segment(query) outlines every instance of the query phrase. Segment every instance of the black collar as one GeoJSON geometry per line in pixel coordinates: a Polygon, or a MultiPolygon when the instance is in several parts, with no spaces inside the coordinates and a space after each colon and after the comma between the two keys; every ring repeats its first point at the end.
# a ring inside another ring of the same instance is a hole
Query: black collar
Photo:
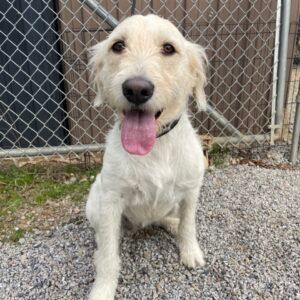
{"type": "Polygon", "coordinates": [[[173,121],[162,126],[162,131],[155,137],[158,138],[166,134],[172,130],[178,123],[181,117],[181,116],[177,119],[176,119],[173,121]]]}

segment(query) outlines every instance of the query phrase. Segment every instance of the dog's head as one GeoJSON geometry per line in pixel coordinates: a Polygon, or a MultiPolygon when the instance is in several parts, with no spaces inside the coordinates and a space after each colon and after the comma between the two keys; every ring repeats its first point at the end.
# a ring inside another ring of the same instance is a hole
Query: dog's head
{"type": "Polygon", "coordinates": [[[105,101],[117,111],[122,123],[122,142],[125,149],[130,153],[142,155],[147,154],[153,147],[156,135],[160,127],[179,117],[186,108],[189,96],[193,96],[196,100],[199,107],[205,107],[205,100],[204,87],[206,83],[205,68],[206,58],[203,48],[196,44],[187,41],[173,24],[166,20],[154,15],[143,16],[137,15],[125,20],[117,26],[107,39],[92,48],[92,56],[90,61],[93,72],[93,81],[97,93],[95,101],[96,107],[105,101]]]}

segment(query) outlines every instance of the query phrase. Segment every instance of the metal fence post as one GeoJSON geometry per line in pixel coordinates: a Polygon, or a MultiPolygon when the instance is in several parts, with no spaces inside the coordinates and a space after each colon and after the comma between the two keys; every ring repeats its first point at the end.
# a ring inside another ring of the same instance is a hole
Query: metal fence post
{"type": "Polygon", "coordinates": [[[93,0],[80,0],[81,3],[86,5],[95,13],[102,18],[104,22],[105,22],[113,28],[115,28],[118,24],[119,22],[108,12],[104,9],[102,5],[100,5],[97,1],[93,0]]]}
{"type": "Polygon", "coordinates": [[[278,77],[277,99],[276,108],[276,125],[280,128],[282,127],[284,112],[285,92],[287,69],[288,44],[289,30],[290,22],[291,4],[291,0],[282,1],[281,26],[280,43],[279,54],[278,77]]]}
{"type": "Polygon", "coordinates": [[[291,151],[291,161],[294,165],[295,164],[297,160],[299,144],[300,136],[300,83],[299,81],[299,86],[296,103],[296,109],[294,122],[294,126],[292,142],[291,151]]]}
{"type": "Polygon", "coordinates": [[[274,146],[276,131],[276,110],[277,96],[278,76],[279,54],[280,39],[281,17],[281,11],[282,1],[278,0],[277,3],[276,21],[275,42],[274,46],[273,73],[273,78],[272,97],[271,116],[270,137],[270,144],[274,146]]]}

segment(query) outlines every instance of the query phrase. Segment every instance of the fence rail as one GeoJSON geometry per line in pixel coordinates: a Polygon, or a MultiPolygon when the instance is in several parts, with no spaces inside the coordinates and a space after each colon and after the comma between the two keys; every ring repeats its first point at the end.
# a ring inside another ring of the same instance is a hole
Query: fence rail
{"type": "Polygon", "coordinates": [[[107,105],[95,110],[91,104],[95,94],[89,83],[88,57],[87,49],[105,38],[121,20],[135,12],[143,14],[154,13],[167,18],[174,23],[186,38],[200,44],[205,47],[210,62],[209,81],[206,91],[209,100],[208,111],[199,113],[192,101],[190,108],[193,124],[205,141],[216,142],[229,146],[249,147],[253,145],[270,145],[278,141],[288,143],[292,136],[290,130],[292,117],[286,120],[287,110],[295,106],[296,100],[288,101],[288,80],[293,69],[292,59],[297,34],[290,34],[296,32],[299,4],[297,0],[288,1],[266,0],[228,1],[216,0],[192,1],[146,0],[142,1],[50,0],[21,1],[3,0],[1,4],[0,62],[1,66],[0,81],[0,157],[11,157],[77,153],[89,151],[97,151],[104,148],[105,135],[114,121],[114,113],[107,105]]]}

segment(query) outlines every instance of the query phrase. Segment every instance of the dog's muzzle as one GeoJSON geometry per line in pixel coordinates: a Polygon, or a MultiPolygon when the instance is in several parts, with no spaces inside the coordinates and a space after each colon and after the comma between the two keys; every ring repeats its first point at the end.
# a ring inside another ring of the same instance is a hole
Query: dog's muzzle
{"type": "Polygon", "coordinates": [[[154,86],[152,82],[141,77],[135,77],[125,81],[122,85],[123,96],[124,95],[128,101],[136,105],[140,105],[146,102],[152,97],[154,90],[154,86]]]}

